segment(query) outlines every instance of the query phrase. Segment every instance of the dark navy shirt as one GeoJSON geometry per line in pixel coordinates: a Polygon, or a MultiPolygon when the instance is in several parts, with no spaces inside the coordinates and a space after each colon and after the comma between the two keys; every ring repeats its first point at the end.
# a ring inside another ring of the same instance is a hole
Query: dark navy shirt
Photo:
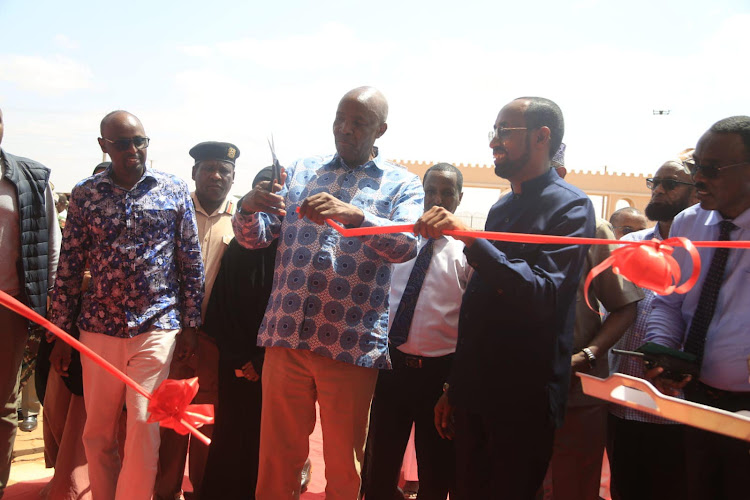
{"type": "MultiPolygon", "coordinates": [[[[457,351],[449,381],[451,385],[449,396],[452,403],[474,412],[485,412],[523,419],[529,411],[538,416],[548,415],[555,424],[561,424],[569,384],[576,290],[579,282],[588,245],[550,245],[495,242],[479,239],[465,251],[469,263],[475,270],[462,301],[457,351]]],[[[595,237],[595,217],[592,203],[583,192],[562,180],[555,171],[551,171],[524,183],[520,194],[509,194],[496,203],[489,212],[485,230],[496,231],[582,237],[595,237]]]]}

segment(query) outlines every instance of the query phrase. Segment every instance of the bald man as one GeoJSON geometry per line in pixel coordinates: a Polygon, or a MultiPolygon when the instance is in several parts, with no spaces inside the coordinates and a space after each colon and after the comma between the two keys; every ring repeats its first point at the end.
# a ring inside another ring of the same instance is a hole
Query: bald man
{"type": "Polygon", "coordinates": [[[615,211],[610,217],[609,221],[613,228],[616,239],[620,239],[624,236],[628,234],[646,229],[648,225],[648,221],[645,215],[635,207],[626,207],[615,211]]]}
{"type": "Polygon", "coordinates": [[[315,424],[315,402],[319,402],[326,466],[326,499],[357,499],[371,399],[379,369],[390,369],[387,332],[391,263],[408,261],[416,255],[417,237],[408,233],[345,238],[324,223],[328,217],[348,227],[366,227],[413,223],[422,212],[424,194],[419,177],[386,160],[373,143],[387,131],[387,103],[383,95],[372,87],[360,87],[345,94],[338,104],[333,129],[337,154],[294,161],[282,174],[278,182],[263,181],[243,198],[240,211],[233,217],[237,242],[248,248],[262,248],[279,239],[272,293],[258,335],[258,345],[267,346],[262,378],[262,404],[259,479],[256,495],[257,500],[298,498],[300,493],[300,473],[308,453],[308,438],[315,424]]]}
{"type": "MultiPolygon", "coordinates": [[[[52,306],[51,321],[70,332],[74,323],[79,327],[81,341],[147,390],[152,392],[167,376],[173,354],[183,360],[191,357],[197,342],[197,329],[200,325],[204,277],[194,209],[187,184],[177,177],[153,170],[145,165],[149,140],[139,119],[126,111],[115,111],[105,116],[101,123],[100,147],[113,161],[105,172],[81,181],[72,191],[52,306]],[[91,271],[90,285],[84,293],[80,290],[86,263],[91,271]]],[[[82,356],[84,396],[87,415],[83,436],[93,499],[151,500],[156,475],[159,441],[158,423],[147,423],[147,399],[111,376],[88,358],[82,356]],[[122,465],[118,454],[117,424],[124,403],[127,408],[127,434],[122,465]]],[[[57,341],[49,362],[62,376],[66,376],[70,358],[70,346],[57,341]]]]}

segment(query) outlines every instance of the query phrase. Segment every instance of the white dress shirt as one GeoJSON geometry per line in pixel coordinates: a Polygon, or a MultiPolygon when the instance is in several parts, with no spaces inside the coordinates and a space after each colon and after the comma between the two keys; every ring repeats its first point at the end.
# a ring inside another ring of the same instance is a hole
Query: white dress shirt
{"type": "MultiPolygon", "coordinates": [[[[397,348],[404,353],[427,357],[439,357],[455,352],[457,340],[459,313],[463,294],[473,271],[469,265],[463,252],[465,244],[448,236],[444,236],[435,240],[432,259],[428,268],[417,302],[407,341],[397,348]]],[[[392,265],[391,287],[389,297],[389,331],[417,257],[406,262],[392,265]]],[[[428,240],[422,239],[419,245],[420,250],[428,240]]]]}

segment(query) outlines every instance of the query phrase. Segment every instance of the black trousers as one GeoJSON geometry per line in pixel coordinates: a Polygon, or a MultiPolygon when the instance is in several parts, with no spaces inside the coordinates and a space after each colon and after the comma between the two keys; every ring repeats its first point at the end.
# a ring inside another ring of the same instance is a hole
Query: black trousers
{"type": "Polygon", "coordinates": [[[419,481],[418,500],[445,500],[450,491],[452,498],[455,481],[455,455],[453,443],[440,437],[434,425],[434,407],[442,392],[442,388],[450,369],[452,355],[436,358],[408,357],[396,349],[391,349],[394,370],[380,371],[373,399],[366,455],[365,500],[392,500],[397,497],[397,487],[403,458],[413,423],[415,427],[415,445],[417,457],[419,481]]]}
{"type": "Polygon", "coordinates": [[[543,411],[526,412],[514,410],[510,403],[504,414],[478,414],[458,407],[455,412],[457,477],[457,494],[450,500],[534,500],[541,487],[552,455],[554,436],[554,425],[543,411]]]}
{"type": "Polygon", "coordinates": [[[684,442],[685,436],[685,426],[678,424],[661,424],[622,419],[610,414],[608,423],[607,450],[611,474],[610,488],[613,500],[681,500],[687,498],[687,486],[684,442]]]}
{"type": "Polygon", "coordinates": [[[201,500],[254,499],[258,473],[261,405],[261,381],[251,382],[244,378],[238,378],[235,374],[236,363],[219,360],[218,395],[219,403],[215,417],[215,424],[200,495],[201,500]]]}
{"type": "MultiPolygon", "coordinates": [[[[750,489],[748,485],[748,471],[750,471],[750,443],[737,439],[691,427],[685,429],[685,446],[686,450],[688,498],[694,500],[713,499],[711,500],[750,498],[750,489]]],[[[744,409],[750,409],[750,393],[736,393],[720,390],[706,385],[698,381],[685,387],[685,395],[688,400],[733,412],[744,409]]]]}

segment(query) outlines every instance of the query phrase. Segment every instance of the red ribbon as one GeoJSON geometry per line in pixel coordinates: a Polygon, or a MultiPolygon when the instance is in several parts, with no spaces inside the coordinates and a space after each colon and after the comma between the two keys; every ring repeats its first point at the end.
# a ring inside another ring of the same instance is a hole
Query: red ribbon
{"type": "Polygon", "coordinates": [[[191,405],[190,403],[195,397],[199,388],[198,377],[185,380],[167,379],[155,390],[149,403],[148,408],[150,415],[147,422],[159,422],[161,426],[174,429],[178,434],[185,435],[191,432],[191,427],[186,426],[183,421],[188,421],[191,426],[196,428],[208,424],[212,424],[214,420],[214,409],[212,404],[199,404],[191,405]]]}
{"type": "MultiPolygon", "coordinates": [[[[750,248],[750,241],[712,241],[692,242],[686,238],[671,238],[662,242],[657,240],[630,242],[593,238],[571,237],[516,233],[467,230],[445,230],[443,234],[458,237],[478,238],[496,241],[542,244],[587,244],[591,245],[616,244],[622,246],[611,253],[610,257],[590,271],[585,282],[586,303],[593,310],[598,311],[592,307],[588,299],[588,289],[592,279],[612,265],[613,271],[643,288],[647,288],[661,295],[673,293],[686,293],[698,280],[701,266],[700,257],[695,247],[750,248]],[[692,274],[686,282],[677,287],[681,274],[680,267],[672,255],[675,246],[680,246],[690,253],[693,264],[692,274]]],[[[414,225],[409,224],[386,226],[375,226],[347,229],[330,219],[326,219],[326,223],[345,237],[353,237],[414,231],[414,225]]]]}
{"type": "Polygon", "coordinates": [[[161,426],[173,428],[178,432],[183,434],[189,432],[206,445],[210,444],[210,439],[196,429],[205,424],[213,423],[213,410],[212,405],[188,405],[199,388],[197,378],[189,380],[166,380],[151,394],[145,389],[85,345],[58,327],[5,292],[0,291],[0,304],[48,330],[60,339],[89,358],[102,368],[145,397],[150,400],[148,408],[152,413],[149,418],[149,422],[159,422],[161,426]],[[191,397],[186,400],[187,395],[192,393],[191,397]]]}
{"type": "Polygon", "coordinates": [[[676,237],[661,241],[655,239],[638,242],[621,242],[627,244],[613,251],[609,257],[592,269],[587,276],[584,286],[586,303],[590,309],[600,312],[590,304],[588,292],[589,287],[594,278],[604,271],[611,265],[614,273],[624,277],[640,287],[649,289],[660,295],[667,295],[674,292],[683,294],[692,288],[700,274],[701,263],[699,254],[693,243],[689,239],[682,237],[676,237]],[[672,256],[675,246],[680,246],[689,252],[693,265],[693,271],[689,279],[677,288],[677,284],[681,277],[681,271],[679,265],[672,256]]]}

